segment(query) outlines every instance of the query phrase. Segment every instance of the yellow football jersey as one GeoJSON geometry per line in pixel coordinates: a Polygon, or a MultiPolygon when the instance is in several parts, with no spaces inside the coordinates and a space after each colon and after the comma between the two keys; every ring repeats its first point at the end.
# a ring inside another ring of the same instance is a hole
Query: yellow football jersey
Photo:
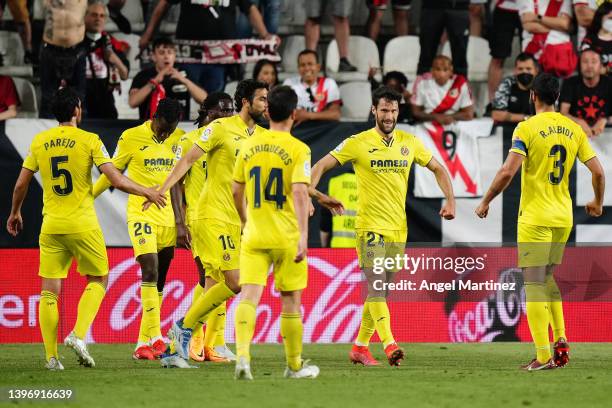
{"type": "Polygon", "coordinates": [[[242,144],[249,137],[260,133],[265,130],[256,124],[252,135],[250,135],[248,127],[238,114],[230,117],[217,119],[211,123],[203,130],[199,139],[195,142],[207,155],[207,163],[208,177],[199,198],[197,209],[196,219],[215,219],[236,225],[241,225],[240,219],[234,204],[231,188],[234,165],[242,144]]]}
{"type": "Polygon", "coordinates": [[[556,112],[545,112],[534,116],[525,121],[519,123],[514,132],[511,151],[525,156],[521,173],[521,197],[519,211],[518,222],[527,224],[552,227],[571,227],[573,223],[572,204],[568,186],[570,173],[575,161],[576,157],[583,163],[594,157],[595,153],[591,147],[586,135],[579,125],[570,119],[556,112]]]}
{"type": "Polygon", "coordinates": [[[358,206],[355,229],[390,230],[407,230],[407,224],[405,208],[409,174],[413,162],[425,167],[430,161],[432,154],[417,137],[401,130],[395,129],[389,143],[385,141],[375,129],[373,128],[348,138],[344,141],[330,153],[341,165],[347,162],[352,162],[357,179],[358,191],[358,206]]]}
{"type": "MultiPolygon", "coordinates": [[[[191,224],[197,213],[197,208],[199,197],[204,186],[207,176],[207,163],[205,154],[196,161],[185,176],[184,184],[185,186],[186,212],[186,219],[188,224],[191,224]]],[[[204,129],[204,127],[189,132],[182,136],[178,143],[177,156],[183,157],[192,147],[196,140],[200,138],[201,134],[204,129]]]]}
{"type": "Polygon", "coordinates": [[[94,198],[92,192],[91,169],[93,165],[99,166],[112,161],[98,135],[70,126],[59,126],[39,133],[35,136],[22,166],[34,172],[40,171],[43,189],[43,220],[41,232],[48,234],[59,234],[78,233],[100,228],[94,206],[94,198]]]}
{"type": "Polygon", "coordinates": [[[299,239],[299,230],[293,202],[292,184],[297,183],[310,184],[311,167],[311,155],[309,147],[286,132],[267,131],[245,140],[234,169],[233,178],[236,182],[246,183],[245,193],[247,202],[247,222],[243,233],[242,244],[246,247],[257,249],[278,249],[294,246],[299,239]]]}
{"type": "MultiPolygon", "coordinates": [[[[127,175],[134,181],[144,186],[151,187],[156,185],[161,186],[172,170],[177,160],[176,149],[176,144],[185,132],[178,127],[170,137],[160,143],[155,137],[151,127],[151,122],[147,121],[141,125],[124,131],[119,140],[113,158],[113,164],[121,171],[127,168],[127,175]]],[[[145,211],[141,211],[143,204],[147,198],[130,194],[128,198],[127,211],[127,221],[135,221],[148,222],[163,226],[175,226],[175,219],[171,203],[160,209],[153,205],[145,211]]],[[[111,184],[103,174],[94,186],[94,195],[97,196],[111,184]]]]}

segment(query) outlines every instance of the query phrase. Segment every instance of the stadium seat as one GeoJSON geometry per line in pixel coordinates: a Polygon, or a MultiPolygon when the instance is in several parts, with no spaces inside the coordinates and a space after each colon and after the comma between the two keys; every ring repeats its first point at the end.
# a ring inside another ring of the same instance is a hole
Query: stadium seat
{"type": "Polygon", "coordinates": [[[224,89],[224,92],[228,94],[233,98],[235,92],[238,85],[239,81],[230,81],[232,82],[227,82],[224,89]]]}
{"type": "MultiPolygon", "coordinates": [[[[140,1],[130,0],[132,1],[126,1],[125,5],[120,12],[130,21],[132,32],[143,32],[145,27],[142,7],[140,1]]],[[[108,17],[105,27],[105,31],[114,33],[119,31],[117,25],[108,17]]]]}
{"type": "Polygon", "coordinates": [[[140,61],[137,57],[140,51],[139,48],[139,44],[140,36],[135,34],[126,34],[119,32],[111,34],[118,40],[125,41],[130,45],[130,49],[127,54],[127,58],[130,64],[129,77],[131,78],[135,76],[141,69],[140,65],[140,61]]]}
{"type": "Polygon", "coordinates": [[[33,77],[32,65],[23,65],[24,51],[19,35],[16,32],[0,31],[0,53],[3,54],[4,66],[0,67],[0,74],[9,76],[28,77],[33,77]]]}
{"type": "Polygon", "coordinates": [[[17,117],[22,118],[38,118],[38,104],[36,92],[33,84],[28,80],[21,78],[13,77],[12,79],[15,85],[21,104],[19,107],[17,117]]]}
{"type": "Polygon", "coordinates": [[[399,71],[403,73],[413,81],[416,77],[417,68],[418,62],[418,57],[420,54],[420,45],[418,36],[400,36],[394,38],[388,42],[384,50],[383,63],[384,72],[399,71]]]}
{"type": "MultiPolygon", "coordinates": [[[[491,58],[489,44],[487,40],[480,37],[470,36],[469,39],[467,51],[468,75],[469,80],[473,82],[480,82],[487,81],[488,77],[488,69],[491,58]]],[[[446,42],[441,53],[452,58],[450,47],[450,43],[446,42]]]]}
{"type": "Polygon", "coordinates": [[[161,34],[173,36],[175,35],[178,21],[180,12],[180,7],[176,5],[169,5],[171,6],[159,26],[159,31],[161,34]]]}
{"type": "Polygon", "coordinates": [[[361,36],[351,36],[349,42],[349,53],[348,58],[350,62],[358,68],[358,72],[338,72],[340,58],[336,41],[335,39],[331,41],[327,49],[326,58],[326,67],[327,75],[339,82],[366,81],[370,67],[380,67],[380,59],[378,49],[375,42],[369,38],[361,36]]]}
{"type": "Polygon", "coordinates": [[[132,78],[128,78],[127,80],[121,82],[121,94],[114,92],[115,103],[118,113],[118,119],[139,119],[139,113],[138,108],[131,108],[128,102],[129,92],[132,82],[132,78]]]}
{"type": "Polygon", "coordinates": [[[351,82],[345,83],[339,86],[341,97],[343,102],[342,111],[342,121],[363,121],[367,120],[370,111],[371,103],[371,86],[369,82],[363,81],[351,82]]]}
{"type": "Polygon", "coordinates": [[[302,35],[292,35],[284,38],[281,44],[280,52],[282,59],[280,65],[282,70],[279,74],[279,82],[281,82],[287,78],[298,75],[297,57],[300,52],[305,49],[305,37],[302,35]]]}

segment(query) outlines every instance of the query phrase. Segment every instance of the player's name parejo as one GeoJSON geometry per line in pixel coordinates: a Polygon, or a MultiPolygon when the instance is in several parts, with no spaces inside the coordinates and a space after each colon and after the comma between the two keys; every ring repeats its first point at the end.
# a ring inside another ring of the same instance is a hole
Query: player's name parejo
{"type": "Polygon", "coordinates": [[[416,281],[406,280],[404,279],[396,282],[385,282],[381,280],[375,280],[373,284],[374,289],[378,291],[388,290],[391,291],[434,291],[440,293],[447,291],[467,290],[472,291],[514,291],[516,288],[516,282],[497,282],[493,280],[489,280],[482,282],[475,282],[471,280],[454,280],[447,282],[431,282],[426,280],[416,281]]]}

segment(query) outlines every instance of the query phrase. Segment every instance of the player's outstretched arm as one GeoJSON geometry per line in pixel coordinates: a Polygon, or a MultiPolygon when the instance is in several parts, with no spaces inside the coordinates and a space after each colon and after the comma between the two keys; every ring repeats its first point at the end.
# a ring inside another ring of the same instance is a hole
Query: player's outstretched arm
{"type": "Polygon", "coordinates": [[[18,235],[23,228],[23,221],[21,215],[21,208],[27,194],[28,188],[34,173],[34,172],[26,168],[22,168],[15,185],[13,193],[11,212],[7,221],[7,229],[10,235],[14,237],[18,235]]]}
{"type": "Polygon", "coordinates": [[[136,183],[122,174],[112,163],[105,163],[99,167],[100,171],[104,173],[113,186],[127,193],[146,197],[148,201],[154,203],[158,208],[166,206],[166,197],[154,187],[148,188],[136,183]]]}
{"type": "Polygon", "coordinates": [[[176,246],[182,248],[191,249],[191,237],[190,232],[185,223],[185,213],[183,209],[183,190],[181,184],[177,182],[170,190],[170,194],[177,232],[176,246]]]}
{"type": "Polygon", "coordinates": [[[490,187],[479,205],[474,212],[481,218],[485,218],[487,216],[490,202],[498,195],[506,189],[514,176],[523,163],[525,156],[514,152],[510,152],[501,168],[498,171],[490,187]]]}
{"type": "Polygon", "coordinates": [[[300,234],[300,239],[298,245],[297,253],[294,262],[299,262],[306,258],[308,243],[308,228],[309,206],[309,200],[308,185],[301,183],[292,183],[292,191],[294,206],[300,234]]]}
{"type": "Polygon", "coordinates": [[[444,194],[446,198],[446,202],[439,212],[439,215],[447,220],[451,220],[455,218],[455,199],[451,180],[446,170],[433,156],[426,167],[435,174],[437,183],[444,194]]]}
{"type": "Polygon", "coordinates": [[[594,157],[584,163],[592,174],[592,185],[595,198],[586,204],[585,209],[588,215],[595,217],[601,216],[603,209],[603,201],[605,189],[605,177],[603,168],[597,157],[594,157]]]}
{"type": "MultiPolygon", "coordinates": [[[[339,161],[330,154],[327,154],[314,165],[311,176],[311,183],[307,190],[310,197],[315,198],[319,204],[330,210],[334,216],[343,214],[344,210],[342,202],[319,191],[316,188],[323,174],[339,165],[339,161]]],[[[313,211],[311,208],[310,212],[312,216],[313,211]]]]}
{"type": "Polygon", "coordinates": [[[233,180],[232,187],[232,192],[235,205],[241,220],[242,227],[243,229],[247,219],[246,207],[245,194],[245,184],[233,180]]]}
{"type": "Polygon", "coordinates": [[[93,194],[94,198],[96,198],[105,191],[113,185],[111,183],[107,176],[103,173],[102,173],[96,182],[93,187],[93,194]]]}

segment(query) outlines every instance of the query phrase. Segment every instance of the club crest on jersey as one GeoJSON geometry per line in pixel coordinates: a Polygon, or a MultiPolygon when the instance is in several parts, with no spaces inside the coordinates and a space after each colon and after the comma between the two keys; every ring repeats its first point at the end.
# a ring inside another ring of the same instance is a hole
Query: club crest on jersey
{"type": "Polygon", "coordinates": [[[206,142],[209,140],[210,136],[212,133],[212,129],[208,127],[203,131],[203,132],[200,138],[202,140],[200,141],[206,142]]]}
{"type": "Polygon", "coordinates": [[[451,89],[449,93],[449,96],[453,98],[456,98],[459,94],[459,90],[457,89],[451,89]]]}
{"type": "Polygon", "coordinates": [[[230,262],[231,257],[229,253],[224,253],[223,257],[224,261],[228,262],[229,260],[230,262]]]}
{"type": "Polygon", "coordinates": [[[138,242],[140,244],[138,245],[142,245],[146,244],[146,240],[143,236],[143,238],[140,238],[138,242]]]}
{"type": "Polygon", "coordinates": [[[409,148],[406,146],[402,146],[400,151],[403,156],[408,156],[410,152],[409,148]]]}
{"type": "Polygon", "coordinates": [[[304,175],[308,177],[312,176],[311,175],[311,166],[310,161],[306,161],[305,163],[304,161],[304,175]]]}
{"type": "Polygon", "coordinates": [[[336,152],[340,152],[342,150],[346,143],[346,139],[342,141],[334,150],[336,152]]]}

